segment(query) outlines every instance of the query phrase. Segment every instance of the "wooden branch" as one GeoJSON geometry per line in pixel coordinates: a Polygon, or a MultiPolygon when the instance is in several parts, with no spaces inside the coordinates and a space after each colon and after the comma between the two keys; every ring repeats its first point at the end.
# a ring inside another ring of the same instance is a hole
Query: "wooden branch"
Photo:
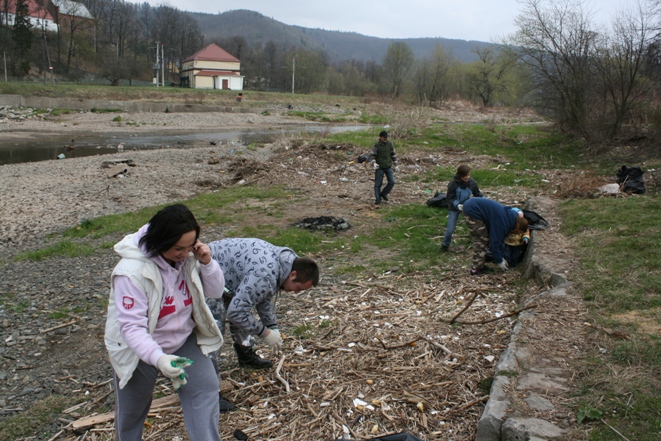
{"type": "Polygon", "coordinates": [[[422,336],[418,336],[417,338],[408,342],[396,345],[391,346],[387,346],[381,339],[377,338],[382,345],[384,349],[389,350],[396,349],[408,346],[413,346],[413,344],[422,339],[424,338],[422,336]]]}
{"type": "Polygon", "coordinates": [[[425,340],[429,343],[446,353],[447,356],[453,356],[452,352],[448,348],[443,345],[428,338],[421,336],[421,338],[425,340]]]}
{"type": "Polygon", "coordinates": [[[290,392],[290,387],[288,383],[280,374],[281,369],[283,365],[285,358],[284,354],[280,360],[278,364],[277,368],[275,372],[275,376],[285,387],[286,393],[289,394],[290,392]]]}
{"type": "Polygon", "coordinates": [[[461,324],[469,325],[478,324],[486,324],[516,315],[526,310],[536,308],[537,306],[535,303],[510,313],[503,316],[485,320],[479,321],[456,321],[456,323],[461,324]]]}
{"type": "Polygon", "coordinates": [[[447,323],[452,324],[453,324],[459,316],[461,316],[473,303],[477,298],[479,294],[479,291],[472,296],[463,309],[462,309],[447,323]]]}
{"type": "Polygon", "coordinates": [[[76,321],[75,319],[71,321],[54,327],[41,330],[40,331],[41,335],[42,334],[65,327],[69,326],[77,322],[76,321]]]}

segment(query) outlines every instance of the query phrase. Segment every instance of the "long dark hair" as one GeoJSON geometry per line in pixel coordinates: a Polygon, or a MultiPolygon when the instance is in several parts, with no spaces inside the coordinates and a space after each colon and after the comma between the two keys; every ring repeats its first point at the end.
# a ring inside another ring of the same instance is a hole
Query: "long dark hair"
{"type": "Polygon", "coordinates": [[[140,246],[144,246],[149,257],[155,257],[166,251],[176,244],[183,235],[188,232],[194,230],[196,233],[195,238],[198,239],[200,232],[200,227],[191,211],[185,205],[179,204],[164,207],[151,218],[146,234],[140,240],[140,246]]]}

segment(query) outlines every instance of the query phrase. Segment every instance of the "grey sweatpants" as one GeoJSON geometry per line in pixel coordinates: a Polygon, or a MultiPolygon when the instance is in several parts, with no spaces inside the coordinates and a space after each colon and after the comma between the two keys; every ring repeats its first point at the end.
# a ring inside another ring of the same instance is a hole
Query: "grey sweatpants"
{"type": "MultiPolygon", "coordinates": [[[[196,335],[192,333],[183,345],[173,354],[193,360],[193,364],[185,369],[187,377],[187,384],[181,387],[178,392],[182,407],[185,425],[191,441],[221,441],[218,429],[219,417],[219,382],[211,360],[203,355],[197,343],[196,335]]],[[[119,389],[119,379],[113,371],[116,404],[115,413],[115,428],[117,441],[142,441],[143,425],[151,405],[154,386],[159,372],[157,368],[140,361],[131,378],[123,389],[119,389]]]]}

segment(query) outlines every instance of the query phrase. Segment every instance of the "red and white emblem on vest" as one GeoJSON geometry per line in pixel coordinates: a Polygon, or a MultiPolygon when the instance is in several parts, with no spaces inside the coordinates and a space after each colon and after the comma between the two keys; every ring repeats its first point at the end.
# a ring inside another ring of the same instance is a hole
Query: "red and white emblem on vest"
{"type": "Polygon", "coordinates": [[[123,299],[122,304],[124,308],[124,309],[128,310],[132,309],[135,303],[134,299],[131,297],[127,296],[123,296],[123,299]]]}

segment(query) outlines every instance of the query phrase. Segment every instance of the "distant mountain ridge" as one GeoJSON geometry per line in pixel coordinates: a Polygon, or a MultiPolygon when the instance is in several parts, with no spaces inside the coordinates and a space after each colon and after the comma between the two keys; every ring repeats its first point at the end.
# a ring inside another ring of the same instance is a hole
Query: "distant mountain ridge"
{"type": "Polygon", "coordinates": [[[189,12],[198,21],[200,30],[207,41],[230,38],[236,36],[243,36],[251,47],[258,43],[265,44],[272,40],[280,45],[297,46],[310,50],[324,50],[332,61],[353,60],[381,62],[389,45],[394,41],[406,43],[412,50],[417,59],[430,57],[437,44],[441,45],[447,52],[462,62],[478,61],[477,55],[471,51],[478,48],[490,47],[499,45],[486,42],[439,38],[388,39],[367,36],[354,32],[331,31],[320,29],[313,29],[292,25],[288,25],[254,11],[240,10],[229,11],[219,14],[189,12]]]}

